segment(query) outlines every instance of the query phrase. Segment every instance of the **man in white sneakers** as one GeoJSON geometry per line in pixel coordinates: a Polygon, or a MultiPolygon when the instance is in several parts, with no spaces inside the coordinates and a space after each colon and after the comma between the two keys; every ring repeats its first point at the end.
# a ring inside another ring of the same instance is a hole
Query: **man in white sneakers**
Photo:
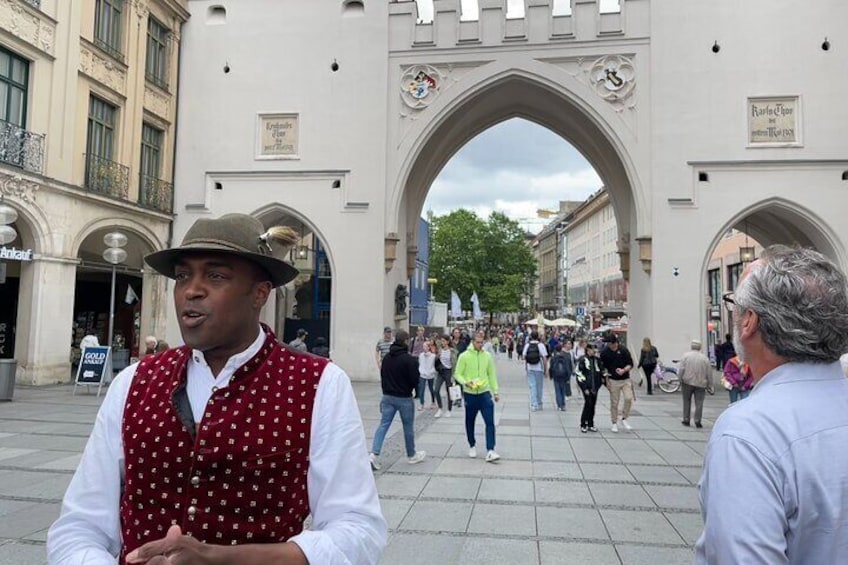
{"type": "Polygon", "coordinates": [[[399,330],[391,347],[381,364],[381,383],[383,394],[381,401],[381,421],[375,433],[370,459],[373,471],[382,468],[377,460],[382,448],[383,442],[396,413],[400,413],[406,450],[409,464],[417,464],[425,459],[426,452],[415,450],[414,425],[414,394],[418,388],[419,375],[418,362],[408,351],[409,334],[404,330],[399,330]]]}
{"type": "Polygon", "coordinates": [[[487,462],[497,461],[501,457],[494,451],[495,444],[494,403],[499,401],[498,384],[493,360],[490,354],[483,350],[484,332],[478,332],[473,339],[473,347],[468,348],[459,356],[454,378],[463,388],[463,395],[465,403],[465,420],[467,437],[470,448],[469,457],[473,458],[477,457],[476,442],[474,430],[477,413],[481,411],[485,424],[486,434],[487,462]]]}

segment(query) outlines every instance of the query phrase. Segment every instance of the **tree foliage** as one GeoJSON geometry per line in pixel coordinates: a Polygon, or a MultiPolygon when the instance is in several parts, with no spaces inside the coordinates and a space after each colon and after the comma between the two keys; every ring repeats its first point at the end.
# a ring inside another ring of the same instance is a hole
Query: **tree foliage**
{"type": "Polygon", "coordinates": [[[487,220],[468,210],[460,209],[443,216],[433,217],[429,268],[430,276],[438,278],[434,293],[436,300],[450,303],[450,290],[456,291],[462,300],[464,309],[471,309],[470,299],[472,292],[477,292],[482,309],[490,313],[501,312],[516,312],[520,310],[522,297],[529,293],[536,276],[536,264],[531,250],[525,240],[525,233],[518,223],[497,212],[492,213],[487,220]]]}

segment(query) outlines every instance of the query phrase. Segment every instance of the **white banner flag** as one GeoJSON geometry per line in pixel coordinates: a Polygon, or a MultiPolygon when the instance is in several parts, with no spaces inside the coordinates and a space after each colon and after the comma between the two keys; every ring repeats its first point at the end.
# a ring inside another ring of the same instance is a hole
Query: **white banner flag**
{"type": "Polygon", "coordinates": [[[479,319],[482,318],[482,315],[479,303],[479,299],[475,292],[471,295],[471,300],[473,307],[473,314],[475,319],[479,319]]]}
{"type": "Polygon", "coordinates": [[[452,290],[451,293],[451,317],[458,318],[462,317],[462,312],[460,299],[457,293],[452,290]]]}
{"type": "Polygon", "coordinates": [[[132,285],[128,285],[126,294],[125,299],[125,304],[131,304],[134,302],[139,300],[139,298],[132,287],[132,285]]]}

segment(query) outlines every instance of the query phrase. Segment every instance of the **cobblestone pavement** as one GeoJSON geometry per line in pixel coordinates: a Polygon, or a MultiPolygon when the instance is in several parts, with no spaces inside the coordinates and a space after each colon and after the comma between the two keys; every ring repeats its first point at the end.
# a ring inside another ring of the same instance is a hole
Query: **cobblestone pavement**
{"type": "MultiPolygon", "coordinates": [[[[609,429],[608,396],[602,391],[595,420],[602,431],[583,435],[578,429],[581,400],[570,400],[566,412],[553,410],[553,388],[546,382],[544,411],[529,412],[525,377],[519,363],[498,359],[502,401],[497,405],[497,450],[503,459],[493,465],[468,457],[461,409],[449,419],[435,419],[429,407],[416,415],[416,446],[428,452],[425,462],[409,466],[404,457],[399,421],[393,425],[381,456],[382,470],[376,474],[383,509],[390,526],[390,540],[382,561],[385,565],[446,564],[656,564],[671,565],[692,563],[692,547],[701,529],[695,486],[711,424],[728,402],[725,393],[706,398],[703,430],[680,426],[680,394],[647,396],[640,388],[631,419],[634,431],[613,433],[609,429]]],[[[31,565],[45,563],[44,541],[47,529],[57,515],[61,499],[79,460],[101,400],[81,389],[72,397],[70,386],[40,387],[17,387],[14,402],[0,403],[0,565],[31,565]]],[[[379,384],[354,383],[369,445],[379,419],[379,384]]],[[[478,447],[485,445],[482,421],[478,418],[478,447]]]]}

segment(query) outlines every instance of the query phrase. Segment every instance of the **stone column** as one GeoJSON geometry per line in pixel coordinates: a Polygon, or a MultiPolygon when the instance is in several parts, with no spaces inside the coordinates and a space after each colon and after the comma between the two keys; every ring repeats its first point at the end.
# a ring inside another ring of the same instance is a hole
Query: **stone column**
{"type": "Polygon", "coordinates": [[[145,266],[143,275],[141,321],[140,329],[141,341],[140,350],[143,354],[144,346],[143,341],[146,336],[153,335],[160,339],[165,339],[172,348],[178,344],[168,340],[166,336],[167,324],[167,312],[174,309],[172,293],[167,278],[145,266]]]}
{"type": "Polygon", "coordinates": [[[18,364],[16,379],[21,384],[39,385],[68,382],[72,381],[70,358],[72,340],[74,297],[76,278],[76,261],[49,257],[41,257],[22,267],[18,306],[18,319],[15,353],[18,364]]]}

